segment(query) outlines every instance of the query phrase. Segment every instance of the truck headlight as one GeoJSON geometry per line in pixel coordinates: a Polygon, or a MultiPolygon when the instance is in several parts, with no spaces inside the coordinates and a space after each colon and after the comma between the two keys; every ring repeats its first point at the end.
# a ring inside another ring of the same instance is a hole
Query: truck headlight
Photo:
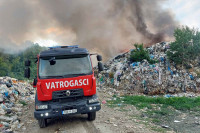
{"type": "Polygon", "coordinates": [[[94,99],[90,99],[89,98],[88,103],[94,103],[98,102],[98,98],[92,98],[94,99]]]}
{"type": "Polygon", "coordinates": [[[48,105],[36,105],[35,109],[36,107],[36,110],[41,110],[48,109],[48,105]]]}

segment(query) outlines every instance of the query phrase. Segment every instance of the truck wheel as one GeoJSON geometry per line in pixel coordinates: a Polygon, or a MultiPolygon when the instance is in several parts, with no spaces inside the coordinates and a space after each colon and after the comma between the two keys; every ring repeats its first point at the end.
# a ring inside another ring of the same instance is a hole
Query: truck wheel
{"type": "Polygon", "coordinates": [[[91,112],[89,113],[88,114],[88,120],[91,121],[95,120],[96,116],[96,112],[91,112]]]}
{"type": "Polygon", "coordinates": [[[40,127],[41,128],[45,128],[47,125],[47,119],[40,119],[39,118],[38,123],[40,127]]]}

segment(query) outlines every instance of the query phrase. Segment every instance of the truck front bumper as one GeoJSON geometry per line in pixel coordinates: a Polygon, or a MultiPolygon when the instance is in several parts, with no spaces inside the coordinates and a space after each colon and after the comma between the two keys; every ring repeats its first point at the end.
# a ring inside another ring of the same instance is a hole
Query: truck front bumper
{"type": "Polygon", "coordinates": [[[34,117],[37,119],[49,119],[57,117],[60,117],[68,115],[79,114],[86,114],[90,112],[95,112],[100,110],[101,108],[101,104],[99,102],[93,103],[88,104],[88,98],[85,98],[83,99],[70,102],[61,103],[59,102],[55,103],[51,102],[48,102],[48,109],[44,110],[35,110],[34,113],[34,117]]]}

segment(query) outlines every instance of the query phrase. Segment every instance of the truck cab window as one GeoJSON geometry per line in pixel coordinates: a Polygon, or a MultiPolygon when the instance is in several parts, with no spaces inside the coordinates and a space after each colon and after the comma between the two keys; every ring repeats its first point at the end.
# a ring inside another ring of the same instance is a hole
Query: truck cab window
{"type": "Polygon", "coordinates": [[[92,68],[90,58],[88,55],[84,55],[86,56],[72,57],[66,57],[62,56],[54,57],[56,58],[52,61],[56,62],[52,65],[49,60],[53,58],[52,57],[46,58],[40,58],[39,67],[39,75],[41,79],[46,78],[52,78],[52,76],[59,77],[67,77],[68,75],[73,76],[73,75],[76,76],[86,74],[84,75],[91,74],[92,74],[92,68]]]}

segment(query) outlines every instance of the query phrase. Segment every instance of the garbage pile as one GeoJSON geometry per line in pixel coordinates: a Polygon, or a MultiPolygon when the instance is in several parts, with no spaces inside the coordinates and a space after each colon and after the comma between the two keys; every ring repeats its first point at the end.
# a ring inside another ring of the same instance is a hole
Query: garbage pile
{"type": "Polygon", "coordinates": [[[20,119],[19,118],[22,114],[23,105],[24,107],[25,105],[34,100],[34,90],[32,86],[28,83],[23,81],[19,81],[16,79],[8,77],[0,77],[0,132],[11,132],[18,128],[18,129],[23,127],[23,123],[20,123],[20,119]]]}
{"type": "Polygon", "coordinates": [[[150,47],[146,48],[150,54],[150,58],[158,62],[154,64],[150,64],[147,60],[143,60],[140,62],[131,62],[129,58],[131,53],[134,49],[133,49],[126,53],[121,54],[112,59],[105,63],[104,67],[104,71],[97,75],[98,79],[98,85],[100,90],[103,88],[109,90],[109,93],[114,94],[118,94],[120,89],[120,93],[127,94],[131,94],[142,93],[150,95],[165,94],[171,94],[190,91],[191,92],[196,92],[200,91],[200,80],[199,76],[200,72],[200,66],[198,60],[194,60],[194,64],[190,64],[190,69],[186,69],[181,66],[176,65],[175,63],[171,62],[167,59],[167,51],[170,50],[170,45],[166,42],[161,42],[163,43],[158,43],[150,47]]]}

